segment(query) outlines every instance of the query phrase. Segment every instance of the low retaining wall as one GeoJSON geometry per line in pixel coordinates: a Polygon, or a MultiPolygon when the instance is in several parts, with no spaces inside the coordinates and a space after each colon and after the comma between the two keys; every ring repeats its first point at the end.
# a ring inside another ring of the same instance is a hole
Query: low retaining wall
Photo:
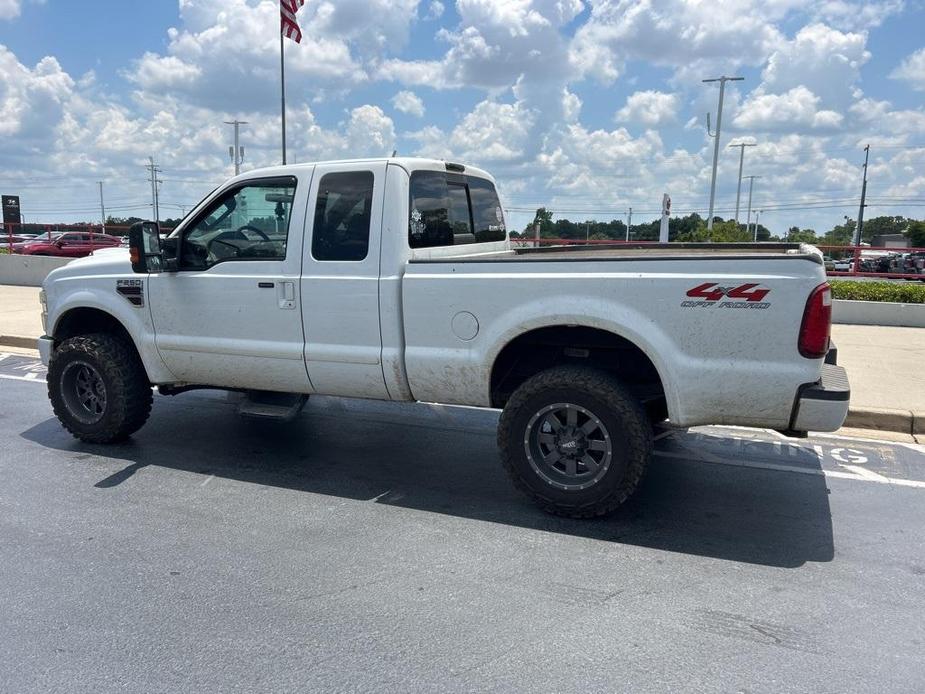
{"type": "Polygon", "coordinates": [[[910,304],[887,302],[859,301],[846,300],[833,300],[833,322],[843,324],[875,325],[886,326],[915,327],[925,327],[925,304],[910,304]]]}
{"type": "Polygon", "coordinates": [[[47,275],[53,270],[70,262],[74,258],[67,258],[10,254],[1,254],[0,259],[0,284],[23,286],[40,286],[47,275]]]}

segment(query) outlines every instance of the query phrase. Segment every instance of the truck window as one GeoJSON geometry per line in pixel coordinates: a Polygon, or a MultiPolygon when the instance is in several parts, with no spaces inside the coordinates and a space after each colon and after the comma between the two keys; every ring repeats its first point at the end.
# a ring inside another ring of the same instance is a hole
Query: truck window
{"type": "Polygon", "coordinates": [[[374,175],[371,171],[352,171],[325,174],[320,180],[312,234],[312,255],[317,261],[362,261],[368,254],[374,175]]]}
{"type": "Polygon", "coordinates": [[[466,176],[435,171],[416,171],[411,176],[411,198],[409,228],[409,245],[413,248],[458,245],[480,242],[501,241],[507,238],[500,204],[494,186],[490,181],[472,176],[466,176]]]}
{"type": "Polygon", "coordinates": [[[238,260],[285,260],[290,216],[296,185],[295,177],[285,177],[247,182],[228,191],[201,213],[183,233],[182,241],[181,266],[190,269],[205,269],[219,262],[238,260]]]}

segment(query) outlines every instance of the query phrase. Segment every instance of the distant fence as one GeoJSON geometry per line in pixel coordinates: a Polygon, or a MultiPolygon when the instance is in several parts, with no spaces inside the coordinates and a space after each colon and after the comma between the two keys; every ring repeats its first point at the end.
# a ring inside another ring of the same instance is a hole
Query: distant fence
{"type": "MultiPolygon", "coordinates": [[[[826,258],[826,274],[831,277],[840,278],[872,278],[925,280],[925,248],[905,248],[839,245],[814,245],[822,251],[826,258]],[[835,265],[843,269],[834,269],[835,265]]],[[[588,239],[542,238],[520,237],[511,240],[514,247],[525,248],[545,247],[558,245],[585,246],[641,247],[658,245],[658,241],[628,241],[616,239],[588,239]]],[[[742,245],[778,245],[791,242],[747,242],[742,245]]]]}

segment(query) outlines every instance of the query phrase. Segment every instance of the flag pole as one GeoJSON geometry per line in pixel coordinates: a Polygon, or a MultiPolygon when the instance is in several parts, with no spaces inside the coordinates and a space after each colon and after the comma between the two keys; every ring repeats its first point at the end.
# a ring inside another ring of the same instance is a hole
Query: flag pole
{"type": "Polygon", "coordinates": [[[286,165],[286,112],[285,89],[284,37],[281,26],[280,37],[280,50],[281,84],[281,113],[282,135],[282,164],[286,165]]]}

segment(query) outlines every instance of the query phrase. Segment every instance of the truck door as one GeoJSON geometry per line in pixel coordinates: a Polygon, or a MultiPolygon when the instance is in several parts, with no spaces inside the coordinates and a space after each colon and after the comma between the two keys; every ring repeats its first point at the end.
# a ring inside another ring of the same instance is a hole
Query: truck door
{"type": "Polygon", "coordinates": [[[178,380],[199,384],[289,392],[312,392],[303,357],[304,340],[298,287],[301,262],[301,234],[311,177],[311,170],[298,176],[262,177],[235,183],[218,194],[177,233],[179,271],[149,275],[149,297],[158,350],[164,362],[178,380]]]}
{"type": "Polygon", "coordinates": [[[382,348],[379,313],[380,246],[386,162],[316,165],[306,222],[306,236],[300,294],[306,340],[305,357],[309,376],[317,392],[349,396],[388,399],[382,371],[382,348]]]}

